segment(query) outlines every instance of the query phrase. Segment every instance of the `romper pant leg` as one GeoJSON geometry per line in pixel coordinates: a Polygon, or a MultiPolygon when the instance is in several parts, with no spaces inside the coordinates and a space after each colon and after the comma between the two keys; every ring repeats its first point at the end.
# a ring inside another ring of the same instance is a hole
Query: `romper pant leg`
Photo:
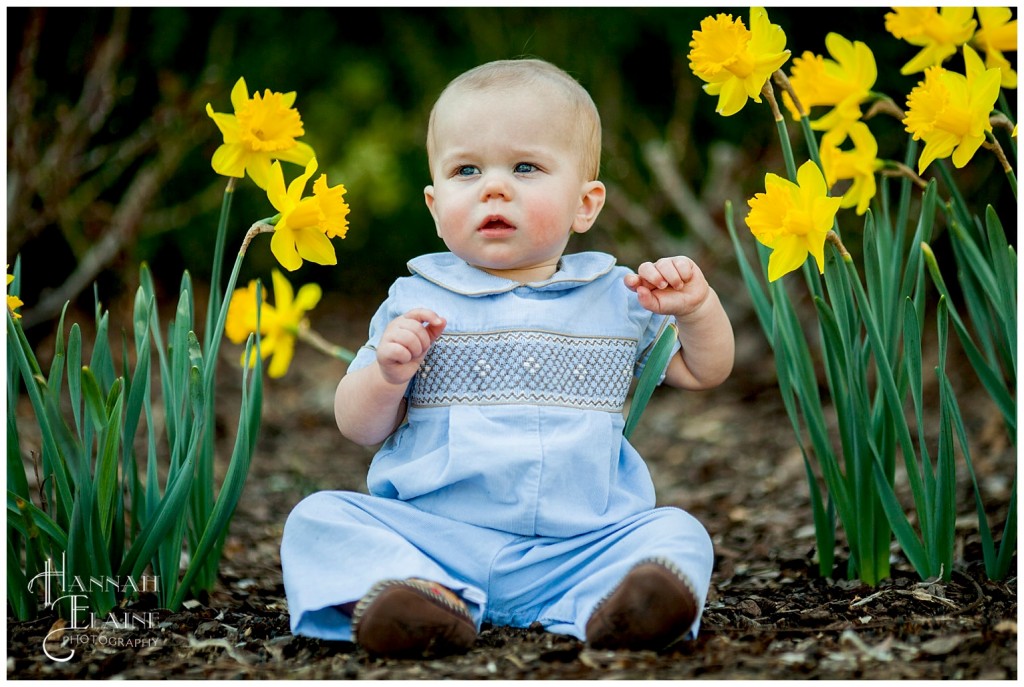
{"type": "Polygon", "coordinates": [[[336,607],[360,599],[374,583],[384,579],[417,577],[435,581],[457,592],[467,602],[478,628],[483,617],[488,564],[497,550],[514,537],[426,513],[401,501],[347,492],[320,492],[309,496],[297,505],[286,522],[281,547],[281,561],[293,633],[323,639],[352,641],[350,617],[336,607]]]}
{"type": "Polygon", "coordinates": [[[537,620],[549,631],[585,639],[585,626],[596,607],[621,581],[635,564],[649,557],[662,557],[674,563],[689,580],[697,596],[698,616],[688,636],[696,637],[709,586],[713,563],[712,541],[704,528],[691,514],[676,508],[664,507],[639,514],[620,523],[592,532],[569,538],[520,539],[503,549],[495,561],[487,616],[495,621],[524,627],[537,620]]]}

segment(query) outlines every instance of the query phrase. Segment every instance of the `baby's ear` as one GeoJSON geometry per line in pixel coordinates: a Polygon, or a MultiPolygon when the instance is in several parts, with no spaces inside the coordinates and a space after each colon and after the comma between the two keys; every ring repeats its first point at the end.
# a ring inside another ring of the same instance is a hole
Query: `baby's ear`
{"type": "Polygon", "coordinates": [[[582,188],[581,199],[572,227],[574,233],[583,233],[590,229],[597,218],[605,202],[606,190],[602,182],[594,180],[585,183],[582,188]]]}
{"type": "Polygon", "coordinates": [[[425,203],[433,218],[438,235],[440,235],[440,226],[434,203],[435,203],[434,190],[432,185],[427,185],[424,189],[424,197],[425,203]]]}

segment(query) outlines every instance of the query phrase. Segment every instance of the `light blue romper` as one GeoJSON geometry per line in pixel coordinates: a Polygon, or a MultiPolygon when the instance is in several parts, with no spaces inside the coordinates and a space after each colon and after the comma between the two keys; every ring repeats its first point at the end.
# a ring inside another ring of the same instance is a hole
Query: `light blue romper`
{"type": "MultiPolygon", "coordinates": [[[[634,448],[623,437],[623,410],[632,377],[639,374],[654,341],[672,319],[646,311],[622,281],[628,271],[610,255],[592,252],[564,255],[556,273],[547,280],[523,285],[475,269],[449,252],[422,256],[408,263],[412,276],[398,279],[370,323],[370,337],[348,369],[357,370],[374,362],[376,345],[390,320],[416,307],[430,308],[448,321],[445,331],[432,346],[408,390],[408,416],[372,459],[367,482],[370,495],[335,491],[314,493],[298,504],[287,520],[280,552],[293,633],[332,640],[352,640],[350,620],[337,606],[358,600],[380,579],[417,577],[437,581],[461,595],[477,623],[526,627],[537,621],[550,631],[584,638],[588,616],[638,561],[655,556],[670,560],[690,581],[702,609],[710,581],[713,556],[711,540],[698,520],[678,508],[655,508],[655,492],[648,469],[634,448]]],[[[689,634],[696,635],[699,617],[689,634]]]]}

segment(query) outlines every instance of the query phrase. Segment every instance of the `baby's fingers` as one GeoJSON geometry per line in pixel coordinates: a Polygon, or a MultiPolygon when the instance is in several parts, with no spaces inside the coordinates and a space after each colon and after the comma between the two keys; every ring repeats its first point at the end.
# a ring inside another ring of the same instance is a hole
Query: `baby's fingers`
{"type": "Polygon", "coordinates": [[[428,337],[427,346],[438,338],[443,331],[446,325],[446,320],[435,313],[435,312],[426,308],[416,308],[405,313],[404,317],[413,320],[423,328],[428,337]]]}
{"type": "Polygon", "coordinates": [[[404,317],[411,320],[415,320],[425,325],[432,326],[438,326],[443,325],[444,321],[438,314],[431,310],[426,308],[415,308],[405,313],[404,317]]]}
{"type": "Polygon", "coordinates": [[[669,282],[654,263],[648,262],[644,262],[638,268],[637,273],[641,280],[651,289],[664,289],[669,287],[669,282]]]}

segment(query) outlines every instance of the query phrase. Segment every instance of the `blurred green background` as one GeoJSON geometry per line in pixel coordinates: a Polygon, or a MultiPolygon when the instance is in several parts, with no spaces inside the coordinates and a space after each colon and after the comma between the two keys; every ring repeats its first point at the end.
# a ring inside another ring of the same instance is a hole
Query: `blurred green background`
{"type": "MultiPolygon", "coordinates": [[[[8,263],[19,253],[23,260],[22,295],[27,326],[51,321],[67,296],[91,311],[93,276],[102,295],[135,292],[139,261],[147,260],[166,289],[174,294],[184,267],[200,285],[209,279],[213,240],[225,179],[214,174],[209,161],[221,138],[204,105],[231,113],[229,92],[240,75],[250,90],[295,91],[307,135],[331,184],[344,183],[351,208],[349,238],[335,242],[339,265],[327,268],[308,263],[288,277],[296,284],[317,281],[327,297],[379,298],[413,255],[443,249],[421,198],[429,179],[424,144],[427,115],[437,93],[457,74],[484,61],[528,55],[550,60],[572,74],[592,93],[604,120],[602,178],[609,187],[609,201],[595,229],[570,245],[570,250],[598,249],[616,253],[625,265],[683,250],[695,257],[727,299],[745,300],[724,228],[723,203],[732,198],[740,228],[749,196],[763,188],[764,172],[785,173],[768,106],[751,103],[734,117],[721,118],[686,63],[691,35],[703,17],[722,11],[747,17],[748,8],[294,8],[7,8],[8,150],[8,263]]],[[[807,50],[822,54],[829,30],[869,44],[880,68],[875,90],[889,94],[900,106],[921,75],[901,76],[898,68],[918,51],[884,31],[884,7],[861,8],[769,8],[769,17],[783,28],[794,57],[807,50]]],[[[992,156],[981,153],[957,178],[974,206],[1009,204],[1003,219],[1015,234],[1015,204],[992,156]]],[[[274,213],[262,192],[246,178],[236,193],[228,244],[229,259],[250,223],[274,213]]],[[[898,121],[880,116],[870,123],[884,157],[902,159],[906,137],[898,121]]],[[[264,236],[249,250],[240,281],[268,275],[275,264],[264,236]]],[[[848,209],[839,218],[845,233],[858,232],[864,221],[848,209]]],[[[799,159],[806,159],[797,126],[790,124],[799,159]]],[[[287,179],[299,174],[298,166],[285,165],[287,179]]]]}

